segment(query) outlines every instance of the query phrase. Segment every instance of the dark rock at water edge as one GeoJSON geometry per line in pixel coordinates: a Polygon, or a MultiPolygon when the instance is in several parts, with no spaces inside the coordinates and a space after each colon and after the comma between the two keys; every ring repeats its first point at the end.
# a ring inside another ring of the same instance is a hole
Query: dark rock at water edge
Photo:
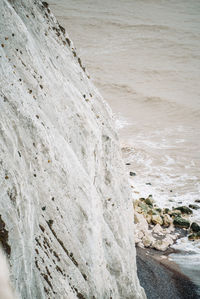
{"type": "Polygon", "coordinates": [[[190,222],[186,219],[183,218],[179,216],[176,216],[174,219],[173,223],[175,227],[186,228],[187,230],[190,226],[190,222]]]}
{"type": "Polygon", "coordinates": [[[194,210],[200,209],[200,206],[199,206],[195,204],[189,204],[189,207],[192,209],[196,209],[194,210]]]}
{"type": "Polygon", "coordinates": [[[186,206],[182,206],[174,208],[175,210],[179,210],[182,212],[180,213],[187,214],[193,214],[193,211],[189,208],[186,206]]]}
{"type": "Polygon", "coordinates": [[[197,223],[193,222],[191,225],[191,230],[192,228],[193,232],[200,232],[200,227],[197,223]]]}
{"type": "Polygon", "coordinates": [[[199,232],[191,234],[188,236],[188,239],[191,241],[199,240],[200,238],[200,230],[199,232]]]}
{"type": "Polygon", "coordinates": [[[133,172],[128,173],[131,175],[129,176],[136,176],[136,174],[137,173],[133,172]]]}

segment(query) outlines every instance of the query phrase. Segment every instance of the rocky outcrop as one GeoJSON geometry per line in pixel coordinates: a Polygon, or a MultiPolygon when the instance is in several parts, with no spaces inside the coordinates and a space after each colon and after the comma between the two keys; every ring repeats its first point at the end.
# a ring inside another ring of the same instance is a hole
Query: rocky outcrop
{"type": "Polygon", "coordinates": [[[133,233],[133,213],[127,181],[116,134],[114,128],[110,110],[91,82],[89,76],[64,28],[57,23],[46,2],[26,0],[1,0],[0,5],[0,124],[0,183],[1,187],[0,200],[1,211],[0,230],[1,242],[9,257],[13,284],[20,298],[68,298],[145,298],[145,294],[139,283],[136,272],[135,251],[133,233]]]}
{"type": "Polygon", "coordinates": [[[171,210],[167,208],[162,209],[157,206],[153,199],[152,195],[150,195],[146,198],[140,198],[134,201],[135,227],[135,241],[138,246],[143,248],[146,247],[154,248],[154,249],[162,251],[166,251],[169,247],[175,243],[175,241],[187,232],[189,232],[188,239],[191,240],[195,240],[199,239],[200,233],[200,226],[194,222],[191,224],[187,214],[191,214],[191,210],[185,206],[178,207],[171,210]],[[177,231],[177,228],[181,230],[177,231]]]}

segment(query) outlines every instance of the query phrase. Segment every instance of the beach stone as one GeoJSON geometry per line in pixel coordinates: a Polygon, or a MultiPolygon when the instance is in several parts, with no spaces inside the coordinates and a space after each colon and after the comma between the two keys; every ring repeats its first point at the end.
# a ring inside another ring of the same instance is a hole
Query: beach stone
{"type": "Polygon", "coordinates": [[[144,248],[144,246],[142,242],[140,242],[136,245],[139,246],[137,247],[144,248]]]}
{"type": "Polygon", "coordinates": [[[153,206],[153,202],[154,202],[152,198],[153,197],[149,197],[145,199],[145,203],[150,206],[153,206]]]}
{"type": "Polygon", "coordinates": [[[172,239],[171,235],[167,234],[169,235],[165,235],[167,236],[162,240],[165,242],[169,244],[169,246],[173,244],[174,242],[173,237],[172,239]]]}
{"type": "Polygon", "coordinates": [[[141,197],[143,198],[139,198],[139,201],[145,201],[145,198],[141,197]]]}
{"type": "Polygon", "coordinates": [[[190,204],[189,207],[196,210],[199,209],[200,209],[200,206],[199,206],[195,204],[190,204]]]}
{"type": "Polygon", "coordinates": [[[148,229],[148,224],[144,216],[143,215],[136,212],[134,214],[134,223],[136,224],[140,224],[136,226],[138,228],[139,225],[140,230],[147,231],[148,229]]]}
{"type": "Polygon", "coordinates": [[[142,239],[142,242],[145,247],[150,247],[152,245],[155,240],[150,234],[149,235],[145,235],[142,239]]]}
{"type": "Polygon", "coordinates": [[[162,240],[157,240],[157,241],[153,243],[153,248],[155,248],[157,250],[162,251],[166,251],[168,249],[169,245],[170,245],[168,241],[162,240]]]}
{"type": "Polygon", "coordinates": [[[173,222],[172,218],[167,214],[165,214],[163,218],[163,222],[164,226],[169,227],[173,222]]]}
{"type": "Polygon", "coordinates": [[[193,212],[189,207],[185,206],[179,206],[181,207],[176,207],[175,210],[179,210],[182,212],[180,213],[187,214],[193,214],[193,212]]]}
{"type": "Polygon", "coordinates": [[[143,231],[138,231],[136,234],[137,237],[141,240],[142,239],[144,235],[143,231]]]}
{"type": "Polygon", "coordinates": [[[146,214],[149,210],[149,209],[148,205],[142,202],[139,202],[138,205],[146,214]]]}
{"type": "MultiPolygon", "coordinates": [[[[172,222],[171,225],[167,228],[165,230],[166,234],[169,233],[169,234],[175,231],[175,228],[172,222]]],[[[172,221],[173,221],[173,220],[172,219],[172,221]]]]}
{"type": "Polygon", "coordinates": [[[200,230],[200,226],[195,222],[194,221],[191,225],[191,229],[195,232],[199,232],[200,230]]]}
{"type": "Polygon", "coordinates": [[[188,239],[192,241],[199,240],[200,238],[200,230],[199,232],[191,234],[188,236],[188,239]]]}
{"type": "Polygon", "coordinates": [[[190,226],[190,222],[186,219],[183,218],[179,216],[176,216],[174,219],[173,223],[175,227],[184,228],[188,229],[190,226]]]}
{"type": "Polygon", "coordinates": [[[161,226],[159,225],[161,224],[156,224],[152,230],[154,233],[161,235],[163,235],[163,230],[161,226]]]}
{"type": "Polygon", "coordinates": [[[169,210],[168,215],[173,216],[180,216],[181,215],[181,211],[176,209],[171,211],[170,212],[169,210]]]}
{"type": "Polygon", "coordinates": [[[137,205],[137,206],[134,207],[135,211],[136,212],[142,214],[143,211],[142,208],[137,205]]]}
{"type": "Polygon", "coordinates": [[[131,175],[129,176],[136,176],[136,174],[137,173],[133,172],[128,173],[131,175]]]}
{"type": "Polygon", "coordinates": [[[170,210],[169,208],[164,208],[163,211],[164,214],[168,214],[170,210]]]}
{"type": "Polygon", "coordinates": [[[152,215],[151,219],[152,223],[156,225],[157,224],[158,224],[162,225],[163,223],[163,221],[160,215],[152,215]]]}
{"type": "Polygon", "coordinates": [[[148,213],[145,217],[147,222],[149,223],[147,224],[151,224],[152,216],[149,214],[148,213]]]}
{"type": "Polygon", "coordinates": [[[175,235],[169,234],[171,239],[174,241],[178,238],[178,234],[173,234],[175,235]]]}

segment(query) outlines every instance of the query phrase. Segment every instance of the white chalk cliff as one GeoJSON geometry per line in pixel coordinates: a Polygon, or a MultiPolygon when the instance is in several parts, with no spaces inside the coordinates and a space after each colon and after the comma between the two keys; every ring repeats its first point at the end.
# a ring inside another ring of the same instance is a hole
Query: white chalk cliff
{"type": "Polygon", "coordinates": [[[11,281],[20,298],[28,299],[55,298],[94,298],[98,299],[107,298],[145,298],[145,294],[138,281],[136,268],[132,203],[130,197],[128,185],[117,137],[113,123],[111,111],[93,85],[64,29],[57,22],[45,2],[29,0],[0,0],[0,191],[0,239],[4,249],[8,254],[11,267],[11,281]]]}

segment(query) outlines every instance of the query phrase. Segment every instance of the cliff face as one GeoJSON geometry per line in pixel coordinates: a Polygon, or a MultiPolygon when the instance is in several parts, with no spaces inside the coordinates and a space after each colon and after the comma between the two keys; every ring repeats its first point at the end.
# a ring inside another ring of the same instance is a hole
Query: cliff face
{"type": "Polygon", "coordinates": [[[135,252],[133,236],[133,211],[123,164],[110,110],[91,82],[88,75],[64,30],[57,22],[45,2],[26,0],[1,0],[0,5],[0,155],[0,240],[9,257],[12,273],[11,278],[20,298],[146,298],[139,284],[136,272],[135,252]]]}

